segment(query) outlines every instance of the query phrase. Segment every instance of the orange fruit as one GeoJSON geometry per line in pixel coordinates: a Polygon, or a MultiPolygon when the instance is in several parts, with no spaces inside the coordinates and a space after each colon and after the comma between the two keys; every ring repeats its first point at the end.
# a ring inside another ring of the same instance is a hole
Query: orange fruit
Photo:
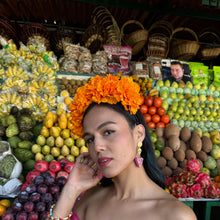
{"type": "Polygon", "coordinates": [[[4,199],[2,200],[0,200],[0,205],[2,205],[6,207],[7,208],[8,208],[12,205],[11,204],[10,200],[4,199]]]}
{"type": "Polygon", "coordinates": [[[1,216],[5,213],[7,209],[4,205],[0,205],[0,216],[1,216]]]}
{"type": "Polygon", "coordinates": [[[70,105],[72,101],[72,99],[68,96],[64,98],[64,102],[66,105],[70,105]]]}

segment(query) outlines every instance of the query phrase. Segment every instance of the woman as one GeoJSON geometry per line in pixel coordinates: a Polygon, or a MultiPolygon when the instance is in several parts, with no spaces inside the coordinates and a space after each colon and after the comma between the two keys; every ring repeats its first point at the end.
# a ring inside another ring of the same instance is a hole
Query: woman
{"type": "Polygon", "coordinates": [[[55,206],[50,209],[50,219],[68,219],[111,220],[158,219],[179,219],[194,220],[196,218],[192,210],[187,206],[175,198],[164,190],[164,179],[155,164],[152,145],[149,134],[142,115],[139,110],[140,102],[139,88],[137,84],[133,82],[131,78],[107,75],[103,78],[99,76],[94,77],[84,86],[78,89],[70,108],[73,125],[73,132],[84,137],[88,145],[89,153],[85,153],[79,156],[74,167],[71,172],[68,180],[63,189],[60,197],[55,206]],[[78,202],[77,199],[84,191],[85,193],[78,202]],[[98,184],[103,174],[104,177],[101,181],[102,185],[98,184]],[[70,213],[73,207],[74,213],[70,213]]]}

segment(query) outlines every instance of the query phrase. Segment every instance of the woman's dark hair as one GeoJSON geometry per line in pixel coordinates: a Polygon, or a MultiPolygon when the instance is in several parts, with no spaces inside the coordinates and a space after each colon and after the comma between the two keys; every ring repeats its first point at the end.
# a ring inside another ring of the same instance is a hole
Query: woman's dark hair
{"type": "MultiPolygon", "coordinates": [[[[144,168],[148,176],[157,184],[164,189],[165,187],[165,179],[161,172],[160,171],[156,163],[155,156],[151,139],[149,129],[148,129],[142,114],[138,109],[137,113],[134,115],[130,114],[129,111],[126,111],[121,103],[114,104],[104,103],[100,103],[99,106],[104,106],[114,110],[120,114],[124,116],[128,123],[130,128],[133,129],[136,125],[141,124],[145,127],[146,135],[142,145],[142,151],[141,156],[144,158],[143,163],[144,168]]],[[[112,180],[107,178],[103,178],[101,181],[102,186],[106,186],[113,182],[112,181],[112,180]]],[[[92,103],[86,110],[84,114],[84,117],[94,106],[98,104],[96,103],[92,103]]]]}

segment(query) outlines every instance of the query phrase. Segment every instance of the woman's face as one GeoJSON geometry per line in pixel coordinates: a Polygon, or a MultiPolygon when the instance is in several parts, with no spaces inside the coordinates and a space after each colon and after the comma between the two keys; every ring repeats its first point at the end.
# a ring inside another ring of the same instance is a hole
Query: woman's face
{"type": "Polygon", "coordinates": [[[173,65],[175,64],[171,65],[171,74],[172,74],[174,78],[179,79],[181,79],[183,75],[184,71],[182,67],[178,64],[173,65]]]}
{"type": "Polygon", "coordinates": [[[105,177],[110,178],[116,176],[131,164],[135,164],[133,161],[136,155],[137,149],[137,135],[135,135],[136,126],[134,130],[130,129],[128,124],[126,120],[122,115],[107,107],[100,106],[96,106],[87,113],[85,117],[83,122],[84,132],[84,137],[88,145],[90,155],[99,168],[102,172],[105,177]]]}

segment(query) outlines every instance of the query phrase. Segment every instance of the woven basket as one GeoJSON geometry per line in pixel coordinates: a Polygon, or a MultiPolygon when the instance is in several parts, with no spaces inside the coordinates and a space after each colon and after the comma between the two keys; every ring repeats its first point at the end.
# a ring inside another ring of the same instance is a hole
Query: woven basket
{"type": "Polygon", "coordinates": [[[50,33],[46,27],[40,24],[37,23],[33,24],[27,25],[23,27],[22,26],[21,35],[22,43],[27,44],[29,40],[34,39],[39,39],[43,41],[45,46],[48,49],[46,50],[50,50],[50,33]]]}
{"type": "Polygon", "coordinates": [[[106,7],[102,6],[97,6],[92,13],[92,20],[93,24],[96,24],[101,26],[106,30],[107,34],[106,44],[109,45],[121,46],[121,39],[120,30],[116,21],[110,12],[106,7]]]}
{"type": "Polygon", "coordinates": [[[99,50],[103,50],[103,46],[106,42],[107,38],[107,34],[104,28],[100,25],[96,24],[91,24],[86,30],[82,37],[81,44],[82,45],[89,49],[92,54],[96,53],[99,50]]]}
{"type": "Polygon", "coordinates": [[[136,55],[137,54],[142,50],[148,39],[148,35],[149,33],[139,21],[135,20],[128,20],[128,21],[124,23],[121,29],[121,33],[122,41],[124,45],[128,45],[132,47],[132,55],[136,55]],[[125,27],[132,24],[135,24],[135,26],[138,26],[138,30],[133,31],[133,32],[126,35],[124,33],[125,27]]]}
{"type": "Polygon", "coordinates": [[[170,49],[170,54],[169,54],[171,58],[176,59],[188,61],[194,58],[196,55],[200,47],[200,44],[198,40],[198,37],[194,31],[189,28],[185,28],[181,27],[175,29],[172,34],[170,49]],[[181,39],[178,39],[178,33],[180,37],[181,35],[181,39]],[[191,38],[192,39],[187,39],[187,37],[191,38]],[[183,39],[185,35],[186,36],[185,39],[183,39]]]}
{"type": "Polygon", "coordinates": [[[216,33],[212,31],[203,31],[199,36],[199,40],[201,43],[201,45],[198,56],[199,56],[200,59],[205,60],[209,60],[217,58],[220,54],[220,38],[217,33],[216,33]]]}

